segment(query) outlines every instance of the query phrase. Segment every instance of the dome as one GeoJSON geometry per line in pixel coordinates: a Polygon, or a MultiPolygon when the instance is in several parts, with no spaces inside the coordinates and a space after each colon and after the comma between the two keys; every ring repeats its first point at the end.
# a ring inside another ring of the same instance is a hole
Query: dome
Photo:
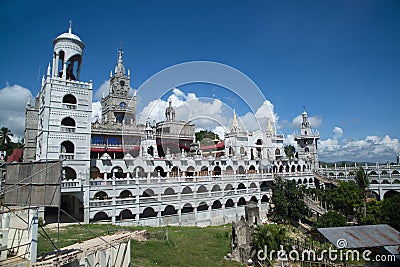
{"type": "Polygon", "coordinates": [[[63,33],[55,38],[54,41],[58,40],[59,39],[71,39],[76,40],[82,43],[81,39],[76,35],[72,33],[68,32],[67,33],[63,33]]]}
{"type": "Polygon", "coordinates": [[[71,40],[77,42],[79,46],[81,46],[82,50],[84,47],[84,45],[81,39],[76,35],[72,33],[72,21],[70,21],[70,25],[68,31],[69,32],[63,33],[61,34],[54,39],[53,42],[54,46],[58,41],[65,40],[71,40]]]}

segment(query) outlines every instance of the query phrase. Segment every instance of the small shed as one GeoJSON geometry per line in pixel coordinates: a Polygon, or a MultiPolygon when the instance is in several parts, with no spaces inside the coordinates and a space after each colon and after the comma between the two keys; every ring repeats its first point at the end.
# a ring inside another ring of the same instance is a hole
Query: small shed
{"type": "Polygon", "coordinates": [[[400,245],[400,232],[386,224],[381,224],[377,225],[350,226],[344,227],[320,228],[316,229],[328,240],[338,248],[368,248],[377,247],[392,246],[396,246],[400,245]]]}

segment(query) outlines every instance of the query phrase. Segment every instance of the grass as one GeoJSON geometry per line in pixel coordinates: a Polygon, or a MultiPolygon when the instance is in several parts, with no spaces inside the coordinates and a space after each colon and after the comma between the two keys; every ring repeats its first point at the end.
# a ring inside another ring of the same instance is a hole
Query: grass
{"type": "MultiPolygon", "coordinates": [[[[94,234],[99,235],[104,235],[111,234],[118,230],[133,230],[146,229],[150,237],[148,241],[140,242],[131,240],[131,266],[202,266],[243,266],[235,262],[227,262],[223,258],[230,250],[230,239],[231,225],[200,228],[196,227],[168,227],[168,240],[165,240],[166,227],[123,227],[107,224],[89,224],[85,226],[88,230],[78,225],[71,225],[62,227],[59,234],[60,238],[59,246],[62,247],[69,245],[95,237],[94,234]]],[[[39,234],[38,249],[38,255],[55,249],[52,244],[39,234]]],[[[45,229],[47,233],[55,243],[57,236],[57,227],[50,229],[45,229]]],[[[39,231],[44,234],[41,228],[39,231]]]]}

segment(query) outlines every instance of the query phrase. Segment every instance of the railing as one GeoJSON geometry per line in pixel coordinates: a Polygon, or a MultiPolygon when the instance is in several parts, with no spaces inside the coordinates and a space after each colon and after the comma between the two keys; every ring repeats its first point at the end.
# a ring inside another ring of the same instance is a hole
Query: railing
{"type": "Polygon", "coordinates": [[[81,184],[79,180],[75,180],[75,179],[73,180],[62,180],[61,183],[61,188],[76,188],[81,186],[81,184]]]}
{"type": "Polygon", "coordinates": [[[121,199],[117,199],[116,201],[116,205],[121,205],[132,204],[136,203],[136,199],[134,196],[133,198],[121,199]]]}
{"type": "Polygon", "coordinates": [[[72,153],[61,153],[59,157],[61,160],[69,160],[74,159],[74,154],[72,153]]]}
{"type": "Polygon", "coordinates": [[[64,132],[74,132],[76,131],[75,127],[71,126],[73,127],[69,126],[61,126],[61,131],[64,132]]]}
{"type": "Polygon", "coordinates": [[[176,193],[175,195],[161,195],[161,200],[163,201],[167,201],[178,200],[178,196],[179,197],[176,193]]]}
{"type": "Polygon", "coordinates": [[[217,197],[222,196],[223,191],[222,193],[222,191],[218,191],[216,192],[211,192],[211,196],[213,197],[217,197]]]}
{"type": "Polygon", "coordinates": [[[111,206],[112,204],[112,200],[110,199],[98,200],[100,199],[91,199],[90,202],[90,207],[96,207],[111,206]]]}
{"type": "Polygon", "coordinates": [[[62,109],[70,109],[74,110],[78,107],[77,106],[76,104],[71,104],[63,103],[62,107],[64,108],[62,109]]]}

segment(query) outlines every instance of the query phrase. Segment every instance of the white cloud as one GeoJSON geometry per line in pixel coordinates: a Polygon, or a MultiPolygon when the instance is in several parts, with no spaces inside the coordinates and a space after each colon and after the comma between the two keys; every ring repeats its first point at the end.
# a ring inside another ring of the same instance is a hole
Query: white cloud
{"type": "Polygon", "coordinates": [[[108,95],[109,93],[109,89],[110,85],[109,80],[107,80],[103,82],[98,89],[94,92],[93,97],[94,100],[101,100],[102,97],[108,95]]]}
{"type": "Polygon", "coordinates": [[[216,127],[211,131],[215,133],[219,136],[219,139],[224,140],[224,135],[227,130],[225,127],[221,126],[218,126],[216,127]]]}
{"type": "Polygon", "coordinates": [[[7,84],[4,88],[0,89],[0,125],[9,128],[15,136],[22,138],[24,134],[25,120],[25,109],[29,97],[33,102],[33,96],[29,89],[28,89],[16,84],[12,85],[7,84]]]}
{"type": "Polygon", "coordinates": [[[98,118],[101,123],[102,119],[102,107],[100,102],[98,100],[97,102],[93,102],[92,105],[92,122],[95,122],[97,118],[98,118]]]}
{"type": "MultiPolygon", "coordinates": [[[[228,116],[229,114],[228,109],[224,103],[217,99],[198,97],[193,93],[186,94],[175,87],[169,97],[172,102],[172,105],[175,109],[176,115],[176,120],[191,121],[196,124],[196,128],[213,129],[218,126],[226,126],[228,122],[228,116]]],[[[139,114],[139,119],[142,124],[147,120],[163,121],[165,120],[165,111],[169,104],[167,100],[158,99],[150,102],[139,114]]]]}
{"type": "Polygon", "coordinates": [[[286,136],[284,140],[284,145],[293,145],[297,150],[297,144],[294,139],[294,135],[290,134],[286,136]]]}
{"type": "Polygon", "coordinates": [[[274,112],[274,106],[269,100],[265,100],[261,106],[259,107],[255,113],[249,112],[239,118],[241,122],[242,130],[249,131],[254,131],[260,128],[264,130],[267,128],[268,123],[268,119],[270,119],[272,127],[276,131],[277,126],[277,122],[279,118],[278,114],[274,112]]]}
{"type": "MultiPolygon", "coordinates": [[[[214,131],[222,138],[225,132],[231,128],[233,113],[232,108],[217,99],[196,96],[194,93],[185,93],[175,87],[168,99],[171,99],[172,105],[175,109],[176,113],[176,120],[191,121],[196,124],[196,129],[206,129],[214,131]]],[[[266,99],[263,104],[256,110],[255,114],[250,112],[237,118],[244,131],[255,131],[261,126],[262,130],[267,128],[268,118],[271,119],[272,127],[274,127],[274,121],[278,121],[278,115],[274,111],[274,105],[266,99]]],[[[169,105],[168,100],[162,100],[158,99],[150,102],[138,115],[141,124],[148,120],[165,121],[165,110],[169,105]]]]}
{"type": "Polygon", "coordinates": [[[368,136],[361,140],[345,140],[341,142],[336,139],[329,139],[320,141],[318,149],[321,161],[337,161],[344,160],[359,161],[378,162],[395,161],[395,156],[397,151],[400,151],[400,146],[399,139],[385,135],[384,137],[376,136],[368,136]]]}
{"type": "Polygon", "coordinates": [[[334,133],[334,139],[338,139],[342,137],[343,133],[343,132],[342,128],[338,127],[334,127],[333,131],[334,133]]]}
{"type": "MultiPolygon", "coordinates": [[[[321,126],[322,122],[322,118],[318,116],[312,116],[307,118],[313,128],[318,128],[321,126]]],[[[302,115],[299,115],[295,117],[289,125],[292,129],[293,128],[297,129],[301,127],[302,119],[302,115]]]]}

